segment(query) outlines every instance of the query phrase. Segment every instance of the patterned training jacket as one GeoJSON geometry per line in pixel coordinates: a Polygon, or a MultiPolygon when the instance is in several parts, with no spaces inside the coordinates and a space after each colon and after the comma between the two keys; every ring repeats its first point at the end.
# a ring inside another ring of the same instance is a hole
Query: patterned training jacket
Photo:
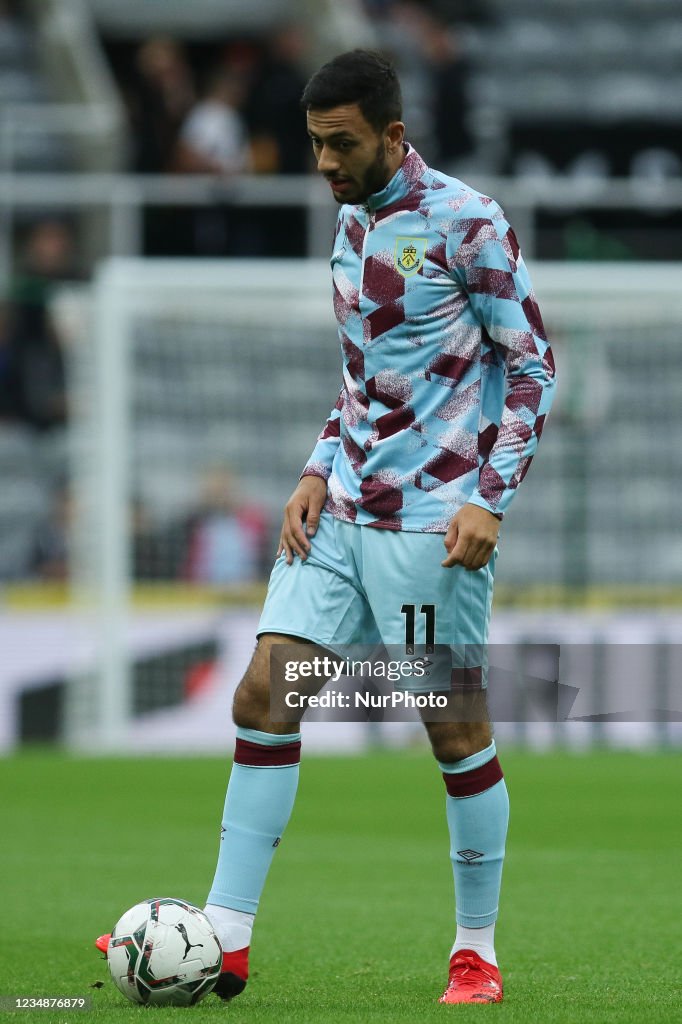
{"type": "Polygon", "coordinates": [[[394,530],[444,533],[457,510],[468,501],[502,516],[529,467],[551,403],[555,382],[554,361],[518,243],[498,204],[457,180],[428,167],[409,145],[404,162],[387,186],[361,206],[344,205],[339,212],[332,260],[334,303],[343,358],[343,387],[302,475],[316,475],[328,480],[327,512],[342,520],[394,530]]]}

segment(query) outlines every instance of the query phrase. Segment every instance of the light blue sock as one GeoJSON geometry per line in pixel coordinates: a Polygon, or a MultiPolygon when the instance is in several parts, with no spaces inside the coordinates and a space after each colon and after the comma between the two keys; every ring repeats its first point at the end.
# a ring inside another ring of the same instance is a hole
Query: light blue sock
{"type": "Polygon", "coordinates": [[[234,762],[228,786],[222,822],[220,851],[215,875],[207,903],[255,914],[273,856],[288,822],[293,808],[299,776],[300,733],[278,736],[254,730],[238,728],[234,762]]]}
{"type": "Polygon", "coordinates": [[[509,799],[493,742],[483,750],[462,760],[448,764],[439,763],[447,788],[446,811],[450,837],[450,849],[455,885],[457,923],[470,928],[481,928],[494,923],[497,918],[502,871],[509,814],[509,799]]]}

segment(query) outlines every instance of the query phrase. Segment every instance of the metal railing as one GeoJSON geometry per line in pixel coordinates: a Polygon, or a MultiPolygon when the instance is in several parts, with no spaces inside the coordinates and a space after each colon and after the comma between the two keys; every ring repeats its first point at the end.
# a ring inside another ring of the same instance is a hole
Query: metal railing
{"type": "MultiPolygon", "coordinates": [[[[73,140],[86,140],[92,148],[104,142],[111,143],[119,138],[121,123],[118,112],[106,104],[66,103],[23,103],[4,106],[0,111],[0,172],[5,175],[20,174],[17,165],[23,154],[21,139],[29,137],[48,143],[56,141],[61,149],[68,150],[73,140]]],[[[21,172],[22,179],[27,177],[27,172],[21,172]]]]}
{"type": "MultiPolygon", "coordinates": [[[[107,230],[100,256],[135,256],[143,253],[144,215],[147,208],[162,207],[208,208],[219,205],[241,207],[286,207],[303,209],[306,215],[306,253],[309,258],[327,258],[337,209],[323,180],[313,175],[293,176],[246,175],[227,179],[205,176],[105,174],[99,173],[69,174],[0,173],[0,271],[0,293],[5,290],[13,271],[12,231],[15,218],[31,213],[76,213],[103,211],[107,214],[107,230]]],[[[544,210],[561,213],[600,209],[661,213],[682,210],[682,178],[644,183],[637,179],[577,180],[565,178],[517,179],[473,176],[469,183],[500,202],[522,243],[525,256],[532,259],[537,253],[537,214],[544,210]]]]}

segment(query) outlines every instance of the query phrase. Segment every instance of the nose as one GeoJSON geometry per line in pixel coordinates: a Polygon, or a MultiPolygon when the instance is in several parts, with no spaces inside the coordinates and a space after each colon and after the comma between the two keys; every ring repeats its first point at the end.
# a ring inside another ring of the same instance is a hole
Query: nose
{"type": "Polygon", "coordinates": [[[318,171],[323,174],[327,175],[339,169],[340,165],[338,157],[330,147],[324,145],[319,153],[317,163],[318,171]]]}

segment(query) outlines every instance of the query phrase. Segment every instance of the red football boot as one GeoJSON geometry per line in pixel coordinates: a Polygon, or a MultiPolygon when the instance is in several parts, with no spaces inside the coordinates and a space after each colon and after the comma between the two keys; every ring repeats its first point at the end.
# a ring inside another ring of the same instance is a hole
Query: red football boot
{"type": "Polygon", "coordinates": [[[100,936],[96,939],[95,944],[96,948],[106,955],[108,951],[108,948],[111,937],[111,933],[100,936]]]}
{"type": "Polygon", "coordinates": [[[249,972],[248,958],[249,954],[249,946],[235,951],[223,953],[222,971],[212,991],[222,999],[227,1001],[240,994],[245,988],[249,972]]]}
{"type": "Polygon", "coordinates": [[[463,949],[455,952],[450,961],[448,986],[438,1002],[448,1004],[471,1003],[494,1003],[501,1002],[503,998],[503,989],[501,976],[497,967],[485,961],[473,950],[463,949]]]}

